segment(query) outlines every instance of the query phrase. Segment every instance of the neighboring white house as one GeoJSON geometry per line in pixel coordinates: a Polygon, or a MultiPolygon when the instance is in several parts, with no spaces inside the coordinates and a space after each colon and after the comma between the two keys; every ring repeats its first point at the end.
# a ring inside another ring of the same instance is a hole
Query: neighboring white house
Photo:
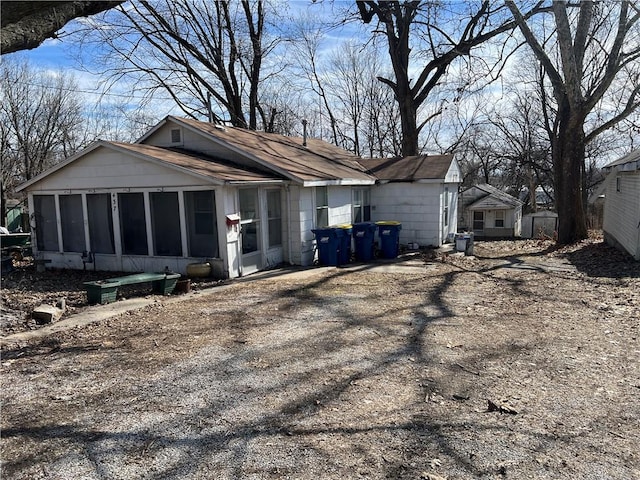
{"type": "Polygon", "coordinates": [[[640,148],[608,165],[604,169],[608,172],[605,182],[606,191],[605,195],[603,225],[604,239],[610,244],[629,252],[636,260],[640,260],[640,148]]]}
{"type": "Polygon", "coordinates": [[[464,190],[459,194],[460,216],[459,225],[461,230],[472,231],[476,237],[517,237],[521,235],[522,208],[523,202],[488,184],[479,184],[464,190]]]}
{"type": "Polygon", "coordinates": [[[391,161],[418,171],[434,162],[438,164],[438,175],[419,174],[413,178],[398,170],[398,177],[379,179],[366,162],[350,153],[326,142],[251,131],[169,116],[133,144],[99,141],[16,189],[27,192],[31,217],[34,253],[38,258],[51,260],[50,267],[120,271],[159,271],[166,268],[183,274],[189,262],[212,261],[224,277],[236,277],[284,263],[307,266],[313,264],[315,256],[314,228],[357,221],[396,220],[403,222],[400,242],[439,246],[455,231],[456,207],[455,194],[461,174],[452,155],[436,157],[413,157],[391,161]]]}

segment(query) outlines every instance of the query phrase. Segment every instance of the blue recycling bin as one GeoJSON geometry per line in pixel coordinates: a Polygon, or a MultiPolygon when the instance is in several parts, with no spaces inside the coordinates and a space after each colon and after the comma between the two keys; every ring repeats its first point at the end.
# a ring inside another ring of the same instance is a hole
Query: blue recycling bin
{"type": "Polygon", "coordinates": [[[338,256],[338,265],[344,265],[349,263],[351,255],[351,247],[352,231],[353,229],[351,224],[339,224],[328,227],[342,230],[342,236],[340,242],[338,256]]]}
{"type": "Polygon", "coordinates": [[[376,226],[376,224],[372,222],[362,222],[353,224],[352,231],[355,247],[355,257],[357,261],[367,262],[373,259],[374,255],[374,241],[376,226]]]}
{"type": "Polygon", "coordinates": [[[380,221],[375,223],[378,226],[381,252],[383,258],[392,259],[397,257],[399,252],[399,233],[401,229],[401,223],[396,221],[380,221]]]}
{"type": "Polygon", "coordinates": [[[311,231],[315,234],[318,253],[319,264],[326,266],[335,266],[339,265],[339,252],[342,238],[344,234],[342,229],[334,228],[326,228],[322,229],[314,229],[311,231]]]}

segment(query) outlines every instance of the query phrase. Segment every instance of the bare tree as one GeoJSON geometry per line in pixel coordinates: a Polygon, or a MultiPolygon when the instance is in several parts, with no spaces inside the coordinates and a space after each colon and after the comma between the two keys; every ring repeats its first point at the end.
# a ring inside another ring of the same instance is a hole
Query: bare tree
{"type": "Polygon", "coordinates": [[[587,228],[584,200],[585,145],[603,132],[617,124],[636,110],[640,104],[640,53],[639,30],[640,10],[628,1],[614,2],[595,2],[586,0],[579,3],[560,1],[551,2],[554,31],[547,36],[539,24],[531,26],[513,1],[506,2],[522,33],[543,69],[551,85],[555,114],[549,124],[554,172],[555,196],[559,222],[558,241],[562,245],[587,237],[587,228]],[[605,101],[611,111],[605,118],[596,119],[590,116],[596,107],[605,101]],[[616,83],[624,88],[613,91],[612,86],[616,83]]]}
{"type": "Polygon", "coordinates": [[[81,106],[74,79],[68,75],[61,73],[53,75],[36,70],[27,63],[19,60],[4,58],[0,70],[0,143],[2,162],[2,200],[4,208],[6,196],[11,194],[15,186],[34,177],[49,167],[75,152],[79,146],[73,140],[74,130],[82,123],[81,106]]]}
{"type": "Polygon", "coordinates": [[[113,10],[103,17],[102,23],[92,25],[87,29],[88,38],[99,41],[106,49],[103,60],[109,67],[106,72],[113,83],[126,76],[138,81],[136,89],[143,90],[149,99],[157,91],[165,91],[187,115],[194,117],[209,117],[218,122],[228,121],[235,126],[252,129],[258,128],[259,122],[268,123],[271,108],[262,108],[259,102],[264,60],[280,41],[276,35],[269,36],[267,26],[268,4],[261,0],[194,2],[186,0],[164,0],[153,2],[141,0],[129,3],[113,10]]]}
{"type": "MultiPolygon", "coordinates": [[[[374,32],[385,36],[388,46],[389,55],[395,78],[379,77],[379,80],[391,88],[399,105],[402,131],[402,155],[414,155],[419,153],[419,135],[424,126],[443,111],[438,107],[424,119],[418,120],[419,109],[439,87],[450,66],[458,59],[470,59],[472,49],[481,45],[500,34],[513,29],[516,23],[505,15],[504,6],[495,6],[491,1],[473,2],[462,2],[454,4],[416,0],[410,1],[357,1],[359,15],[364,24],[376,19],[379,26],[374,32]],[[425,63],[416,72],[411,63],[425,63]]],[[[464,85],[460,85],[455,95],[459,96],[479,78],[498,74],[501,53],[495,63],[482,71],[477,70],[481,63],[467,70],[475,76],[464,85]]],[[[538,4],[525,14],[525,18],[538,11],[538,4]]]]}
{"type": "Polygon", "coordinates": [[[78,17],[92,15],[111,8],[123,3],[123,1],[0,1],[1,15],[0,50],[2,54],[12,53],[16,51],[35,48],[48,38],[55,38],[58,31],[69,21],[78,17]]]}

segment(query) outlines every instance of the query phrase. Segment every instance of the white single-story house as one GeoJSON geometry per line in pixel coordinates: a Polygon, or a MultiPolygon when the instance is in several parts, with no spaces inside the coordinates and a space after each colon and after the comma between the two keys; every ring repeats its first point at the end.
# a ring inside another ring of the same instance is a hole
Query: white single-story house
{"type": "Polygon", "coordinates": [[[459,195],[460,214],[459,225],[462,231],[472,231],[476,237],[495,237],[519,237],[521,233],[522,209],[523,202],[512,196],[488,184],[479,184],[462,191],[459,195]]]}
{"type": "Polygon", "coordinates": [[[603,234],[606,242],[628,252],[635,260],[640,260],[640,148],[604,167],[608,173],[605,182],[605,196],[603,222],[603,234]]]}
{"type": "Polygon", "coordinates": [[[35,256],[48,262],[49,267],[139,272],[169,270],[185,274],[187,264],[210,261],[221,276],[234,278],[283,263],[306,266],[313,264],[316,255],[313,229],[338,224],[363,221],[394,220],[403,222],[400,243],[416,242],[423,246],[439,246],[456,231],[456,194],[461,175],[453,155],[433,157],[425,156],[389,161],[385,173],[393,172],[392,164],[398,165],[397,175],[376,176],[375,161],[367,162],[338,147],[319,140],[276,135],[168,116],[135,143],[99,141],[17,188],[28,194],[35,256]],[[431,164],[437,165],[436,173],[428,173],[431,164]],[[406,173],[413,164],[416,175],[406,173]]]}

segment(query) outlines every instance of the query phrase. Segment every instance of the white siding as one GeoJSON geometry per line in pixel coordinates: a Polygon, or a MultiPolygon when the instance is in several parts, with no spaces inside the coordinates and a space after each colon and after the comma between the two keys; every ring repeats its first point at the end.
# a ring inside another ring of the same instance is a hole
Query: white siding
{"type": "Polygon", "coordinates": [[[31,191],[42,190],[75,190],[136,188],[192,186],[203,182],[194,177],[169,168],[136,158],[101,146],[62,169],[53,173],[37,183],[31,191]]]}
{"type": "Polygon", "coordinates": [[[613,171],[606,177],[606,192],[603,225],[603,229],[608,242],[620,245],[636,259],[640,261],[640,171],[630,172],[619,172],[613,171]],[[616,178],[618,178],[619,186],[618,192],[616,178]]]}
{"type": "MultiPolygon", "coordinates": [[[[405,244],[412,242],[416,242],[422,246],[440,246],[443,240],[441,236],[442,208],[442,200],[443,184],[395,183],[389,183],[374,187],[371,192],[372,200],[372,221],[398,221],[402,223],[400,234],[400,243],[405,244]]],[[[453,210],[450,215],[456,215],[453,210]]]]}
{"type": "Polygon", "coordinates": [[[351,223],[352,209],[352,187],[348,186],[329,186],[328,189],[329,215],[329,225],[334,225],[338,224],[351,223]]]}

